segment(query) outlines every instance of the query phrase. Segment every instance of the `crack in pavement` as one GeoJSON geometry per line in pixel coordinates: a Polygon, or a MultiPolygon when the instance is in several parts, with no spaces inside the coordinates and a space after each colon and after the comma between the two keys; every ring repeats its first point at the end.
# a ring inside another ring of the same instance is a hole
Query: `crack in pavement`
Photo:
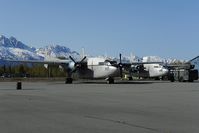
{"type": "Polygon", "coordinates": [[[97,117],[95,116],[84,116],[87,118],[100,120],[107,121],[120,124],[129,126],[133,127],[140,128],[152,131],[159,132],[159,130],[157,129],[144,126],[133,124],[129,123],[125,121],[117,120],[110,119],[97,117]]]}

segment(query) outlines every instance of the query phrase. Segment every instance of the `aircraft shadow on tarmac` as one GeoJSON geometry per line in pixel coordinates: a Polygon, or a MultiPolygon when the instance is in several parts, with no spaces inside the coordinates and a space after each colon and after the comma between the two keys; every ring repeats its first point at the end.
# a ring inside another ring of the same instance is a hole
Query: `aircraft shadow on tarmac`
{"type": "MultiPolygon", "coordinates": [[[[42,88],[28,88],[25,86],[23,86],[22,89],[18,90],[19,91],[21,90],[25,91],[23,90],[27,91],[31,91],[40,90],[45,90],[42,88]]],[[[14,86],[13,88],[9,89],[0,89],[2,91],[10,91],[17,90],[14,86]]]]}
{"type": "MultiPolygon", "coordinates": [[[[147,81],[129,81],[131,82],[127,81],[119,81],[117,82],[116,80],[114,84],[152,84],[155,82],[147,81]]],[[[79,82],[75,83],[77,84],[107,84],[107,82],[105,81],[81,81],[79,82]]]]}
{"type": "MultiPolygon", "coordinates": [[[[151,80],[147,81],[148,80],[144,81],[134,81],[136,80],[132,81],[118,81],[116,80],[114,84],[146,84],[161,83],[167,83],[165,84],[169,83],[170,84],[174,82],[166,81],[149,81],[151,80]]],[[[78,81],[74,83],[77,84],[107,84],[107,82],[106,81],[102,81],[98,80],[100,81],[92,80],[94,81],[90,80],[88,81],[78,81]]],[[[177,81],[173,83],[199,83],[198,79],[197,81],[191,82],[179,82],[177,81]]]]}

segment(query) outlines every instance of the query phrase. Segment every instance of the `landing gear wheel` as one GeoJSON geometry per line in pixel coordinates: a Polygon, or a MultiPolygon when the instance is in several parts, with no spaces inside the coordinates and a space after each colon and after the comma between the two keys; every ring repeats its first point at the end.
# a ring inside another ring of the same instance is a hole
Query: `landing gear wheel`
{"type": "Polygon", "coordinates": [[[73,80],[72,78],[66,78],[65,84],[72,84],[73,80]]]}
{"type": "Polygon", "coordinates": [[[176,81],[175,80],[173,76],[170,80],[172,82],[176,81]]]}
{"type": "Polygon", "coordinates": [[[134,79],[132,77],[128,77],[129,82],[130,81],[134,79]]]}
{"type": "Polygon", "coordinates": [[[179,80],[179,82],[184,82],[184,78],[182,77],[180,77],[179,80]]]}
{"type": "Polygon", "coordinates": [[[190,82],[191,82],[195,81],[192,79],[187,80],[190,82]]]}
{"type": "Polygon", "coordinates": [[[175,80],[174,75],[172,74],[169,76],[169,80],[172,82],[176,81],[175,80]]]}
{"type": "Polygon", "coordinates": [[[107,80],[107,84],[114,84],[114,79],[111,77],[110,76],[107,80]]]}

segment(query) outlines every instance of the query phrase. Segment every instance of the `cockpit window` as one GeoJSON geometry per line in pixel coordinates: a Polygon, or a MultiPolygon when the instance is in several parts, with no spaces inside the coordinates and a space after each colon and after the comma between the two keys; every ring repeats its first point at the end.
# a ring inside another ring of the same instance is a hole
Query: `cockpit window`
{"type": "Polygon", "coordinates": [[[117,61],[110,60],[105,60],[105,62],[109,62],[107,63],[113,65],[118,63],[117,62],[117,61]]]}
{"type": "Polygon", "coordinates": [[[105,62],[99,62],[99,65],[105,65],[105,62]]]}
{"type": "Polygon", "coordinates": [[[161,68],[158,66],[154,66],[154,68],[161,68]]]}
{"type": "Polygon", "coordinates": [[[110,62],[99,62],[99,65],[110,65],[110,62]]]}

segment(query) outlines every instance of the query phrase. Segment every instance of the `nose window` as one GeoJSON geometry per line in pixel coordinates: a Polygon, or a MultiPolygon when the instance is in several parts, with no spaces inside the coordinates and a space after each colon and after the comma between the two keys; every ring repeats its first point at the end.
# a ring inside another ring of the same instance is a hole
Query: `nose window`
{"type": "Polygon", "coordinates": [[[108,62],[99,62],[99,65],[107,65],[107,66],[111,64],[108,62]]]}
{"type": "Polygon", "coordinates": [[[105,63],[103,62],[99,62],[99,65],[105,65],[105,63]]]}
{"type": "Polygon", "coordinates": [[[108,66],[109,64],[110,66],[110,62],[109,62],[104,63],[108,66]]]}

